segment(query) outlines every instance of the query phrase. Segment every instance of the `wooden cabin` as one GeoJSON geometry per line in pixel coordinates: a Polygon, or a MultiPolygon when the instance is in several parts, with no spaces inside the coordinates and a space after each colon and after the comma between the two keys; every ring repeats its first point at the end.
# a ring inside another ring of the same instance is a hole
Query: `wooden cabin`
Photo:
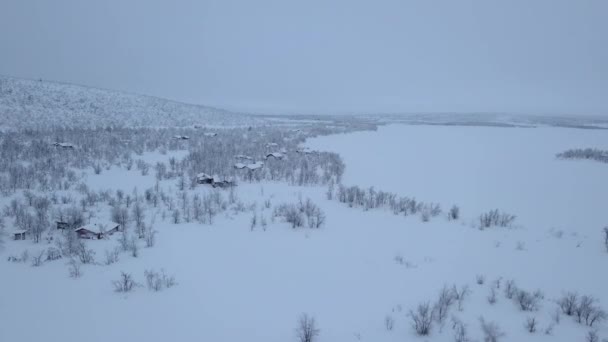
{"type": "Polygon", "coordinates": [[[13,233],[13,239],[16,240],[24,240],[26,239],[27,231],[22,229],[18,229],[20,230],[14,230],[13,233]]]}
{"type": "Polygon", "coordinates": [[[205,173],[199,173],[198,175],[197,173],[196,180],[197,184],[213,184],[213,177],[205,173]]]}
{"type": "Polygon", "coordinates": [[[110,222],[96,221],[98,222],[93,222],[78,228],[75,231],[79,238],[88,239],[101,239],[105,237],[113,234],[120,231],[120,224],[114,222],[110,222]]]}

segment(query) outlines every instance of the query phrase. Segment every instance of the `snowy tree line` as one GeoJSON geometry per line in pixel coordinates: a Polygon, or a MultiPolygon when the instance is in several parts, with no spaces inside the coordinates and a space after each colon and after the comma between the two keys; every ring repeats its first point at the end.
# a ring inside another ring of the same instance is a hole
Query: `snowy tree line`
{"type": "Polygon", "coordinates": [[[0,159],[4,161],[0,166],[0,192],[6,195],[21,190],[38,190],[43,191],[71,189],[80,176],[77,170],[91,170],[97,175],[112,167],[137,170],[143,175],[153,174],[157,180],[174,179],[183,179],[186,186],[193,186],[196,174],[201,172],[222,177],[230,177],[242,181],[257,181],[266,180],[285,181],[296,185],[325,184],[331,181],[339,182],[344,171],[344,165],[338,154],[325,152],[297,153],[298,147],[307,137],[338,132],[371,128],[356,126],[341,126],[334,129],[313,125],[296,132],[282,128],[264,127],[223,129],[215,136],[206,135],[208,130],[167,128],[160,129],[142,128],[121,128],[26,130],[15,132],[0,132],[0,159]],[[157,152],[164,153],[186,149],[190,154],[183,160],[171,159],[167,162],[149,163],[139,158],[144,152],[157,152]],[[240,170],[233,168],[239,155],[248,157],[252,160],[265,162],[264,167],[257,170],[240,170]],[[265,160],[266,154],[280,151],[286,158],[265,160]],[[68,142],[73,148],[54,147],[53,142],[68,142]],[[190,137],[187,139],[173,139],[176,135],[190,137]]]}
{"type": "Polygon", "coordinates": [[[594,160],[599,162],[608,163],[608,151],[592,148],[586,148],[584,149],[571,149],[563,152],[556,155],[557,158],[564,159],[573,159],[571,160],[580,159],[585,159],[594,160]]]}

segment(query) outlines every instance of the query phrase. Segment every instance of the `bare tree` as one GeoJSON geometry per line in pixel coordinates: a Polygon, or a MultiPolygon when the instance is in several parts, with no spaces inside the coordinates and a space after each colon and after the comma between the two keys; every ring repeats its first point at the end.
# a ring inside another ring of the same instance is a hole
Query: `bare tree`
{"type": "Polygon", "coordinates": [[[149,248],[154,246],[156,241],[156,231],[151,224],[147,225],[146,226],[145,231],[145,235],[144,237],[146,245],[149,248]]]}
{"type": "Polygon", "coordinates": [[[172,215],[173,223],[175,224],[179,224],[181,220],[181,214],[179,210],[178,209],[174,209],[176,210],[173,210],[172,215]]]}
{"type": "Polygon", "coordinates": [[[385,317],[384,323],[385,321],[385,327],[387,331],[392,331],[394,327],[394,319],[392,316],[388,315],[385,317]]]}
{"type": "Polygon", "coordinates": [[[123,231],[126,230],[129,220],[129,214],[127,209],[123,207],[117,205],[112,208],[111,216],[113,221],[120,224],[122,228],[123,231]]]}
{"type": "Polygon", "coordinates": [[[94,262],[95,251],[91,250],[93,249],[88,249],[84,241],[80,240],[79,239],[77,246],[75,254],[76,254],[82,264],[89,264],[94,262]]]}
{"type": "Polygon", "coordinates": [[[607,253],[608,251],[608,227],[604,227],[603,231],[604,233],[604,242],[607,253]]]}
{"type": "Polygon", "coordinates": [[[540,299],[540,295],[532,294],[524,290],[519,290],[515,296],[515,300],[519,307],[523,311],[534,311],[538,310],[539,303],[540,299]]]}
{"type": "Polygon", "coordinates": [[[453,284],[452,291],[453,293],[457,303],[458,308],[459,312],[463,310],[463,305],[464,301],[468,296],[471,292],[468,285],[464,285],[459,289],[454,285],[453,284]]]}
{"type": "Polygon", "coordinates": [[[34,267],[38,267],[42,265],[44,261],[43,256],[44,258],[45,251],[43,250],[39,252],[39,254],[34,256],[32,260],[32,266],[34,267]]]}
{"type": "Polygon", "coordinates": [[[452,221],[453,220],[458,220],[460,216],[460,210],[458,206],[455,205],[451,207],[448,213],[448,220],[452,221]]]}
{"type": "Polygon", "coordinates": [[[514,280],[507,280],[505,284],[505,294],[506,298],[511,299],[513,299],[516,294],[517,294],[518,290],[514,280]]]}
{"type": "Polygon", "coordinates": [[[452,327],[454,331],[454,341],[457,342],[469,342],[470,340],[468,336],[467,326],[460,320],[455,317],[452,317],[452,327]]]}
{"type": "Polygon", "coordinates": [[[525,327],[528,332],[530,333],[534,333],[538,330],[537,329],[538,322],[535,317],[528,317],[525,323],[525,327]]]}
{"type": "Polygon", "coordinates": [[[130,273],[121,272],[121,275],[119,280],[113,281],[114,288],[116,292],[124,292],[122,293],[130,292],[135,288],[137,284],[135,282],[132,277],[130,273]]]}
{"type": "Polygon", "coordinates": [[[439,324],[443,324],[447,316],[449,309],[454,303],[456,299],[454,292],[449,289],[445,284],[439,294],[438,299],[434,306],[433,310],[435,314],[436,319],[439,324]]]}
{"type": "Polygon", "coordinates": [[[586,341],[589,342],[600,342],[598,332],[595,330],[590,330],[586,336],[586,341]]]}
{"type": "Polygon", "coordinates": [[[316,327],[316,323],[314,317],[312,317],[307,314],[302,314],[298,321],[298,325],[296,329],[296,335],[299,342],[314,342],[320,334],[320,330],[316,327]]]}
{"type": "Polygon", "coordinates": [[[81,267],[78,261],[73,258],[72,257],[68,263],[68,269],[70,277],[74,278],[78,278],[82,276],[81,267]]]}
{"type": "Polygon", "coordinates": [[[576,310],[578,306],[578,294],[575,292],[567,292],[562,298],[558,300],[558,304],[562,311],[565,315],[570,316],[574,315],[576,310]]]}
{"type": "Polygon", "coordinates": [[[597,301],[594,297],[588,296],[582,296],[578,305],[575,310],[576,319],[578,323],[583,323],[591,327],[596,323],[603,321],[607,318],[606,312],[596,305],[597,301]]]}
{"type": "Polygon", "coordinates": [[[257,217],[257,213],[254,212],[254,213],[250,221],[250,229],[252,232],[257,225],[257,221],[258,221],[257,217]]]}
{"type": "Polygon", "coordinates": [[[433,318],[434,314],[429,302],[425,302],[418,305],[416,311],[410,310],[409,315],[412,321],[412,326],[417,334],[421,336],[425,336],[429,335],[432,327],[433,318]]]}
{"type": "Polygon", "coordinates": [[[115,263],[119,260],[120,249],[118,248],[116,248],[110,251],[108,250],[105,251],[105,255],[106,259],[105,260],[105,264],[108,265],[115,263]]]}
{"type": "Polygon", "coordinates": [[[501,330],[498,325],[494,322],[488,322],[482,317],[479,318],[482,331],[484,335],[484,342],[498,342],[501,337],[506,336],[501,330]]]}
{"type": "Polygon", "coordinates": [[[497,302],[497,295],[495,286],[490,288],[490,293],[487,298],[489,304],[493,305],[494,304],[497,302]]]}
{"type": "Polygon", "coordinates": [[[145,215],[143,207],[139,201],[138,201],[133,205],[132,209],[132,213],[133,219],[135,223],[136,232],[139,238],[144,238],[145,232],[145,225],[144,223],[145,215]]]}

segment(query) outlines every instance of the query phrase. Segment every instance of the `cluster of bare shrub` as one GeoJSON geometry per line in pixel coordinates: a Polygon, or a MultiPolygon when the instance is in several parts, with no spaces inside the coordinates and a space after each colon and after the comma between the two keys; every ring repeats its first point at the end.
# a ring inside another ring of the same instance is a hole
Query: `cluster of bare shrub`
{"type": "MultiPolygon", "coordinates": [[[[402,215],[406,216],[413,215],[420,215],[421,220],[425,222],[443,213],[440,205],[436,203],[427,203],[408,197],[400,197],[393,193],[375,190],[373,187],[366,189],[361,188],[357,186],[351,186],[349,187],[339,184],[336,190],[334,185],[330,184],[327,194],[328,199],[335,198],[342,203],[346,204],[350,207],[360,207],[366,210],[380,208],[385,208],[390,210],[396,215],[402,215]]],[[[448,218],[452,220],[458,219],[460,216],[459,207],[453,206],[448,213],[448,218]]]]}
{"type": "Polygon", "coordinates": [[[481,214],[478,219],[478,228],[483,230],[484,229],[494,227],[511,227],[517,216],[502,212],[497,209],[494,210],[490,210],[489,212],[481,214]]]}
{"type": "Polygon", "coordinates": [[[281,204],[275,207],[273,211],[273,218],[281,218],[286,222],[290,224],[292,228],[296,228],[306,226],[309,228],[320,228],[325,223],[326,217],[324,212],[315,204],[310,199],[306,199],[305,201],[300,200],[294,204],[281,204]]]}
{"type": "Polygon", "coordinates": [[[561,297],[558,301],[558,304],[563,314],[574,317],[577,322],[592,327],[597,323],[607,319],[608,317],[607,313],[599,307],[597,299],[591,296],[584,295],[582,296],[575,292],[568,292],[561,297]]]}
{"type": "MultiPolygon", "coordinates": [[[[463,286],[459,288],[455,285],[450,288],[444,285],[440,291],[437,299],[435,303],[431,305],[428,301],[419,304],[415,310],[410,310],[408,316],[410,318],[412,326],[417,335],[425,336],[430,334],[434,323],[436,323],[443,327],[451,309],[455,304],[460,312],[463,308],[463,303],[470,293],[468,286],[463,286]]],[[[453,328],[457,330],[457,334],[466,334],[466,329],[464,325],[454,323],[453,328]]]]}
{"type": "MultiPolygon", "coordinates": [[[[144,273],[148,290],[156,292],[173,287],[177,284],[174,277],[166,275],[164,271],[158,272],[151,270],[146,270],[144,273]]],[[[142,285],[134,280],[133,276],[129,273],[125,272],[121,272],[119,279],[112,282],[115,292],[124,293],[131,292],[142,285]]]]}

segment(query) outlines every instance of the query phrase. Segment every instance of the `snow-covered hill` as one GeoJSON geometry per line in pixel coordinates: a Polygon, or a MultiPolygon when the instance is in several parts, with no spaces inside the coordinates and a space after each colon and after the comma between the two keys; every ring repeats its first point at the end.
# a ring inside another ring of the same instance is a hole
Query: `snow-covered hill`
{"type": "Polygon", "coordinates": [[[259,119],[250,115],[240,114],[205,106],[186,104],[159,98],[121,92],[53,82],[29,80],[0,76],[0,129],[13,128],[83,127],[104,126],[127,126],[131,127],[150,126],[179,127],[197,125],[231,126],[255,124],[259,119]]]}

